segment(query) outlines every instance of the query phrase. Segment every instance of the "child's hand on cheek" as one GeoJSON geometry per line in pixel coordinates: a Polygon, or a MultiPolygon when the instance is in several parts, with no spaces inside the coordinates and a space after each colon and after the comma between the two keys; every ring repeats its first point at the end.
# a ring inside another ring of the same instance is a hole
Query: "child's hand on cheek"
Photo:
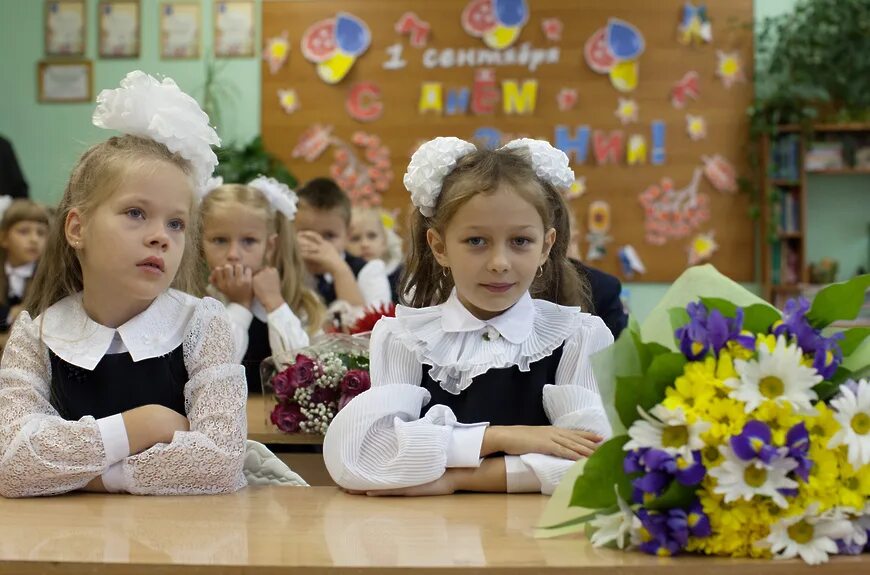
{"type": "Polygon", "coordinates": [[[255,296],[269,313],[279,308],[285,303],[281,291],[281,281],[277,269],[273,267],[265,267],[252,277],[253,292],[255,296]]]}
{"type": "Polygon", "coordinates": [[[252,283],[252,270],[239,264],[227,264],[213,269],[209,278],[209,282],[219,290],[230,302],[239,304],[249,309],[254,295],[252,283]]]}

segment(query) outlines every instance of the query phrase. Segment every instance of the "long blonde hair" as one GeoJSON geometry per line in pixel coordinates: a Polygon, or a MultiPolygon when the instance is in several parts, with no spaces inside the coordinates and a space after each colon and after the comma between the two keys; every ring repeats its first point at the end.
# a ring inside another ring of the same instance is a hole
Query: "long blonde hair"
{"type": "MultiPolygon", "coordinates": [[[[0,237],[6,238],[12,227],[21,222],[34,222],[49,225],[50,217],[48,209],[44,206],[28,199],[15,199],[5,211],[0,222],[0,237]]],[[[8,301],[8,279],[2,269],[8,260],[8,251],[0,246],[0,305],[6,305],[8,301]]],[[[26,290],[28,290],[32,282],[28,282],[26,290]]]]}
{"type": "MultiPolygon", "coordinates": [[[[85,218],[122,186],[130,171],[150,162],[163,162],[175,166],[188,175],[192,175],[192,167],[187,160],[169,150],[166,146],[148,138],[126,135],[113,137],[88,149],[81,157],[73,169],[54,218],[50,225],[45,251],[41,259],[24,307],[34,318],[56,302],[84,289],[81,265],[77,253],[66,239],[65,222],[70,211],[77,208],[85,218]]],[[[193,204],[195,194],[191,193],[191,205],[190,220],[185,229],[186,241],[180,265],[172,284],[173,288],[190,293],[201,291],[197,284],[201,275],[198,271],[199,259],[197,214],[193,204]]]]}
{"type": "Polygon", "coordinates": [[[414,293],[408,305],[419,308],[442,303],[447,300],[454,285],[451,274],[444,275],[428,244],[426,231],[432,227],[443,236],[449,222],[462,206],[477,194],[493,194],[505,185],[530,203],[540,215],[545,229],[555,228],[556,237],[540,277],[536,277],[529,290],[532,297],[551,301],[562,305],[579,306],[588,311],[591,305],[591,289],[587,279],[580,275],[567,257],[567,251],[570,238],[568,209],[560,193],[550,184],[536,176],[527,151],[506,149],[494,150],[479,149],[461,158],[452,172],[446,176],[432,218],[426,218],[417,209],[412,213],[410,250],[399,290],[400,294],[414,293]]]}
{"type": "Polygon", "coordinates": [[[201,224],[204,228],[207,217],[220,207],[235,203],[261,212],[267,225],[268,235],[277,234],[276,248],[270,264],[276,268],[281,279],[281,288],[282,296],[292,310],[306,322],[306,332],[312,335],[320,330],[325,316],[325,308],[316,292],[309,287],[309,276],[297,248],[294,227],[291,221],[275,210],[263,193],[253,187],[241,184],[225,184],[211,191],[203,200],[200,207],[201,224]]]}

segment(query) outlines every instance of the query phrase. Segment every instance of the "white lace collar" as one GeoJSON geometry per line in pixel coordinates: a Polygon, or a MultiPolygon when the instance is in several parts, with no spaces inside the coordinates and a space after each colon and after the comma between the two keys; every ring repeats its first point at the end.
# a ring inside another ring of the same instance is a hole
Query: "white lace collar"
{"type": "Polygon", "coordinates": [[[99,324],[88,317],[82,305],[82,292],[64,298],[47,309],[33,324],[40,330],[42,340],[50,350],[66,362],[88,370],[93,370],[110,348],[116,332],[135,362],[168,354],[182,343],[190,319],[195,309],[199,298],[171,289],[158,296],[146,310],[115,329],[99,324]]]}
{"type": "Polygon", "coordinates": [[[440,305],[419,309],[397,306],[394,332],[397,338],[413,351],[421,363],[430,366],[429,375],[447,391],[456,395],[471,385],[473,378],[491,369],[518,366],[521,371],[529,371],[531,364],[551,354],[566,338],[577,330],[582,320],[581,308],[561,306],[544,300],[534,300],[527,293],[513,306],[495,318],[484,321],[473,316],[458,299],[454,290],[447,302],[440,305]]]}
{"type": "Polygon", "coordinates": [[[7,277],[8,291],[8,295],[12,295],[19,298],[23,298],[27,282],[34,274],[36,263],[32,262],[14,267],[6,262],[4,268],[5,273],[7,277]]]}

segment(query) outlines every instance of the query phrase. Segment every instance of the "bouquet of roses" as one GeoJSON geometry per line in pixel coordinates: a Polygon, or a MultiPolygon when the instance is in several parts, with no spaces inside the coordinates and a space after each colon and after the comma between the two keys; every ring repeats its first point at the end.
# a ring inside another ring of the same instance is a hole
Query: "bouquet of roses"
{"type": "Polygon", "coordinates": [[[370,388],[368,338],[336,334],[328,334],[317,339],[308,347],[283,358],[268,358],[263,366],[264,393],[272,393],[276,402],[270,413],[270,421],[282,431],[289,433],[325,434],[327,427],[338,412],[354,397],[370,388]]]}
{"type": "Polygon", "coordinates": [[[583,524],[593,544],[635,548],[661,557],[687,552],[736,557],[801,558],[811,564],[825,562],[830,554],[858,554],[870,547],[870,388],[867,338],[870,328],[860,327],[837,332],[823,330],[836,320],[853,319],[863,304],[870,274],[820,290],[811,306],[805,299],[790,300],[782,313],[763,302],[740,306],[722,298],[704,297],[668,311],[673,338],[669,345],[643,340],[636,326],[626,331],[610,350],[609,369],[595,369],[616,434],[588,459],[572,487],[569,505],[584,509],[571,523],[583,524]]]}

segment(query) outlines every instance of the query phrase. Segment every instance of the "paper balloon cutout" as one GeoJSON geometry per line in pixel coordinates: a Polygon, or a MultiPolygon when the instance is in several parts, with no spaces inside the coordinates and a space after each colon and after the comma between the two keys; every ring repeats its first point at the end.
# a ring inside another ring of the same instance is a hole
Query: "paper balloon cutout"
{"type": "Polygon", "coordinates": [[[351,69],[357,58],[367,50],[371,42],[371,34],[365,22],[350,13],[338,13],[335,17],[316,22],[307,29],[301,41],[301,49],[305,58],[316,64],[317,74],[326,83],[335,84],[341,81],[351,69]]]}
{"type": "Polygon", "coordinates": [[[281,35],[268,39],[265,47],[263,51],[263,58],[268,64],[270,72],[274,76],[283,66],[287,59],[291,49],[287,31],[283,31],[281,35]]]}
{"type": "Polygon", "coordinates": [[[409,35],[411,45],[417,48],[421,48],[426,46],[431,28],[429,23],[422,20],[413,12],[405,12],[396,23],[394,28],[397,33],[403,35],[409,35]]]}
{"type": "Polygon", "coordinates": [[[674,189],[673,181],[669,178],[663,178],[659,184],[650,186],[639,195],[639,200],[645,211],[645,238],[648,243],[655,245],[664,245],[669,239],[685,237],[710,218],[708,196],[698,193],[698,187],[702,170],[696,167],[690,184],[682,189],[674,189]]]}
{"type": "Polygon", "coordinates": [[[713,187],[720,192],[733,193],[737,191],[738,187],[735,168],[721,155],[717,154],[711,157],[701,156],[704,163],[704,174],[713,187]]]}
{"type": "Polygon", "coordinates": [[[529,12],[525,0],[472,0],[464,9],[461,16],[462,27],[469,35],[483,39],[484,43],[491,49],[502,50],[511,46],[517,39],[523,27],[527,23],[529,12]]]}
{"type": "Polygon", "coordinates": [[[717,50],[717,58],[718,60],[716,74],[721,80],[726,89],[730,89],[733,84],[739,82],[745,82],[745,77],[741,58],[738,52],[725,52],[721,50],[717,50]]]}
{"type": "Polygon", "coordinates": [[[626,125],[630,123],[637,122],[638,118],[638,106],[636,101],[632,99],[619,98],[619,103],[615,114],[622,125],[626,125]]]}
{"type": "Polygon", "coordinates": [[[712,230],[708,232],[696,235],[691,241],[688,250],[688,265],[692,266],[703,262],[709,260],[719,247],[714,237],[715,231],[712,230]]]}
{"type": "Polygon", "coordinates": [[[330,145],[332,138],[331,133],[334,126],[321,124],[314,124],[305,131],[300,137],[291,154],[292,158],[301,158],[308,162],[313,162],[317,160],[330,145]]]}
{"type": "Polygon", "coordinates": [[[280,104],[285,113],[291,114],[298,110],[300,105],[298,95],[295,89],[278,89],[278,96],[280,104]]]}
{"type": "Polygon", "coordinates": [[[618,255],[623,276],[627,279],[632,279],[637,274],[642,274],[646,272],[646,268],[634,247],[630,245],[625,245],[619,250],[618,255]]]}
{"type": "Polygon", "coordinates": [[[557,42],[561,40],[563,28],[563,24],[561,20],[557,18],[544,18],[541,23],[543,32],[547,40],[553,42],[557,42]]]}
{"type": "Polygon", "coordinates": [[[596,73],[609,75],[612,86],[622,92],[632,92],[637,86],[639,75],[639,65],[638,60],[645,50],[645,40],[640,31],[633,24],[617,18],[611,18],[605,27],[596,30],[584,45],[584,57],[587,64],[596,73]]]}
{"type": "Polygon", "coordinates": [[[683,5],[680,23],[678,27],[678,41],[683,45],[707,43],[711,42],[713,38],[712,31],[712,27],[708,17],[706,5],[695,6],[692,2],[687,2],[683,5]]]}
{"type": "Polygon", "coordinates": [[[672,89],[671,96],[671,102],[673,107],[679,109],[684,108],[689,99],[697,100],[699,96],[699,85],[700,79],[699,74],[695,71],[689,71],[676,83],[672,89]]]}
{"type": "Polygon", "coordinates": [[[578,93],[576,89],[562,88],[557,94],[556,98],[559,110],[562,111],[570,111],[575,107],[578,101],[578,93]]]}
{"type": "Polygon", "coordinates": [[[705,138],[707,134],[706,129],[706,119],[702,116],[688,114],[686,117],[686,127],[688,135],[692,141],[698,141],[705,138]]]}

